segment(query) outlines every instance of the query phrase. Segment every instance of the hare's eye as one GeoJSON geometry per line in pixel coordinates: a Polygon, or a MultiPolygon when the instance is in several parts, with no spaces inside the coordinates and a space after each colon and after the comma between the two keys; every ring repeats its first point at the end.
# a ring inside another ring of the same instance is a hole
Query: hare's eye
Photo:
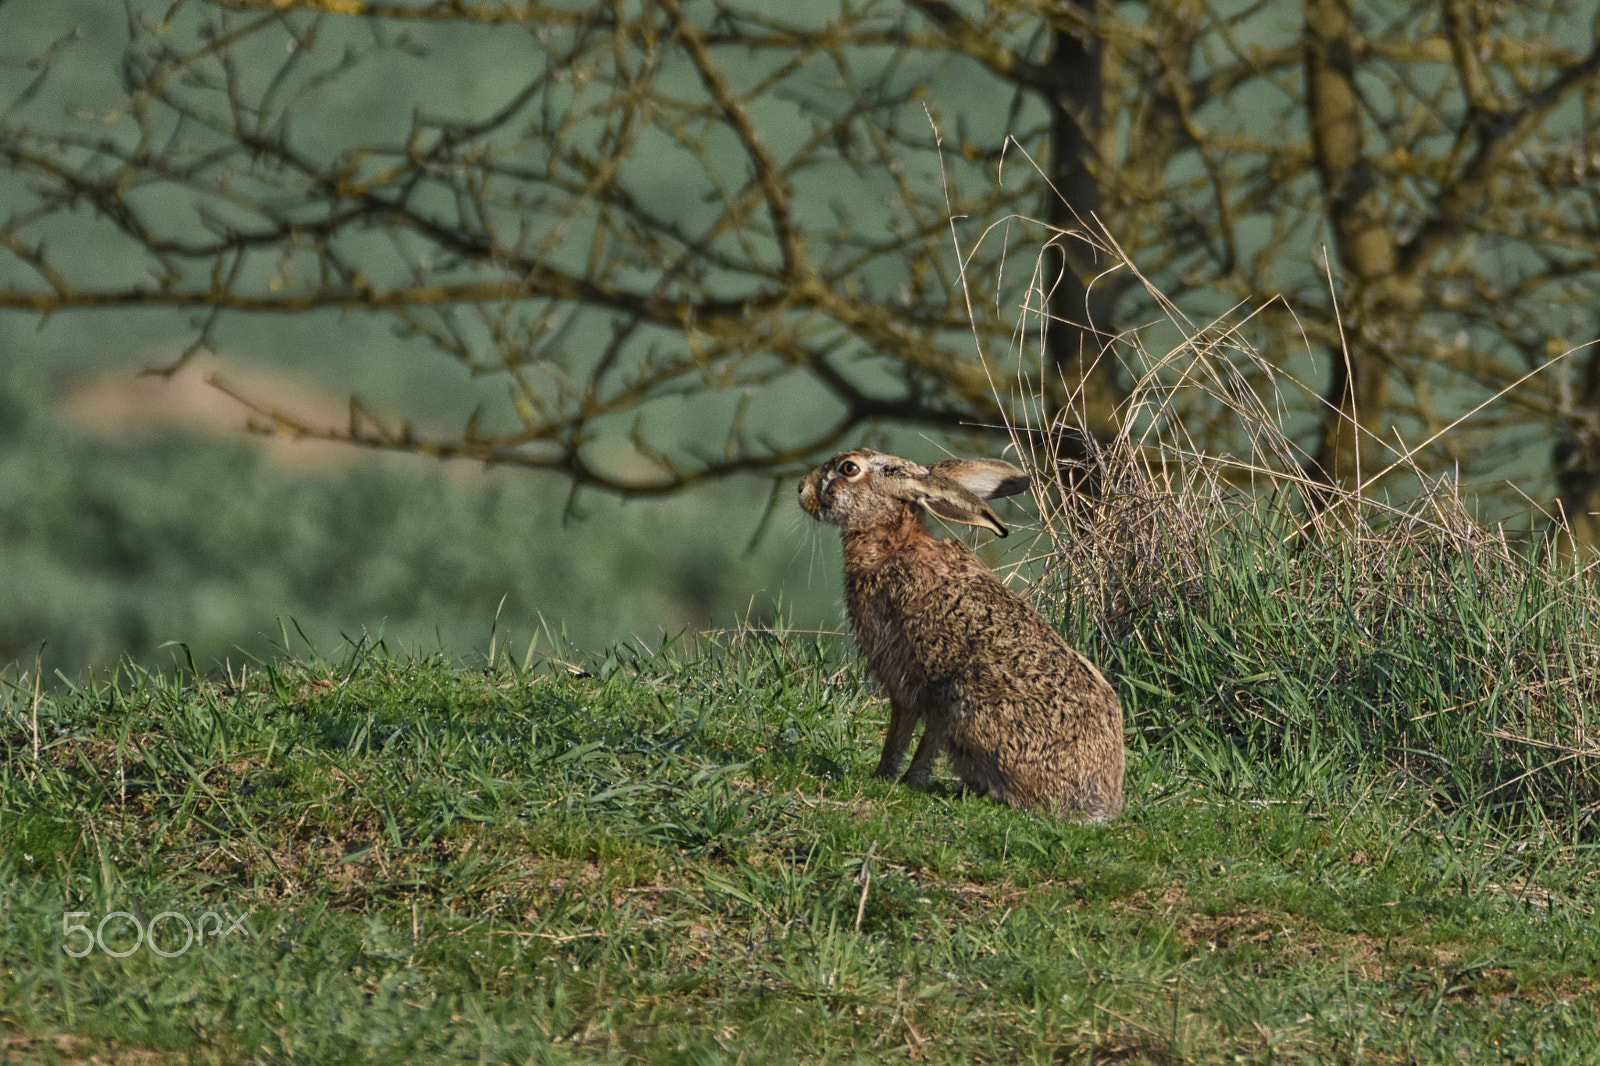
{"type": "Polygon", "coordinates": [[[842,463],[839,469],[840,474],[845,477],[851,479],[855,478],[861,473],[861,469],[859,465],[853,461],[847,461],[842,463]]]}

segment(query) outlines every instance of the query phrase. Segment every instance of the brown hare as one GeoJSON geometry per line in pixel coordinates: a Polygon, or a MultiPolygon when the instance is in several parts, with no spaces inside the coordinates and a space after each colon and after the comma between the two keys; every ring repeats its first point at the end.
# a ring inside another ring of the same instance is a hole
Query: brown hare
{"type": "Polygon", "coordinates": [[[924,511],[1006,536],[1008,531],[984,500],[1025,491],[1030,478],[1011,463],[987,459],[949,459],[925,467],[892,455],[859,448],[838,454],[808,475],[799,487],[800,506],[817,520],[839,527],[844,551],[846,604],[857,643],[890,697],[891,719],[876,777],[895,777],[918,720],[925,728],[904,780],[914,786],[925,786],[939,751],[948,750],[956,772],[969,789],[1013,806],[1108,821],[1121,810],[1124,757],[1121,705],[1102,674],[959,542],[935,539],[924,529],[924,511]]]}

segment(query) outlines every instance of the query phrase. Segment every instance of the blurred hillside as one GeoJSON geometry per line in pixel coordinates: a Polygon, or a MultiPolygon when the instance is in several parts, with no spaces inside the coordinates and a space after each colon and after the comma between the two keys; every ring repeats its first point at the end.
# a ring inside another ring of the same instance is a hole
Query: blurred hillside
{"type": "Polygon", "coordinates": [[[381,634],[393,646],[461,655],[486,652],[499,605],[497,645],[521,655],[537,631],[544,651],[555,637],[582,651],[634,637],[654,645],[665,634],[772,618],[780,601],[796,625],[839,625],[833,538],[816,536],[785,508],[755,553],[744,552],[765,504],[766,487],[754,482],[724,484],[668,501],[626,504],[592,495],[578,499],[578,517],[563,522],[567,490],[556,478],[396,459],[379,460],[347,448],[297,468],[294,445],[263,452],[237,415],[206,426],[173,405],[197,395],[195,385],[179,382],[163,404],[161,388],[124,367],[75,386],[27,353],[12,330],[0,372],[0,661],[31,664],[42,643],[46,666],[73,675],[112,664],[125,654],[158,665],[181,653],[162,644],[185,641],[202,665],[271,652],[286,630],[302,653],[296,626],[324,652],[337,653],[344,640],[381,634]],[[74,426],[57,412],[61,406],[101,426],[74,426]],[[130,403],[113,404],[120,380],[130,403]]]}

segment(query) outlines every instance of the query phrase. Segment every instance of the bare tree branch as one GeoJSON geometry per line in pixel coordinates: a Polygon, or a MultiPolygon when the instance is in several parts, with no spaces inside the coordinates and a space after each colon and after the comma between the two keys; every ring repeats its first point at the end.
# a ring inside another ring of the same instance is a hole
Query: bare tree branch
{"type": "MultiPolygon", "coordinates": [[[[129,0],[120,94],[92,115],[66,107],[55,75],[87,43],[64,25],[0,87],[0,311],[40,316],[162,308],[194,316],[191,350],[224,343],[237,316],[339,311],[382,319],[475,377],[501,381],[504,400],[477,405],[458,433],[385,425],[355,396],[348,424],[332,431],[253,396],[259,427],[395,451],[559,471],[576,484],[624,494],[660,494],[732,474],[788,475],[826,450],[899,427],[984,437],[1009,421],[1112,433],[1128,414],[1118,346],[1128,337],[1178,347],[1161,322],[1206,322],[1238,305],[1263,309],[1242,327],[1273,365],[1243,359],[1228,372],[1265,389],[1283,375],[1305,386],[1282,400],[1306,471],[1326,481],[1371,480],[1399,452],[1487,483],[1515,474],[1518,496],[1561,499],[1569,514],[1600,508],[1600,398],[1559,360],[1593,339],[1600,284],[1600,50],[1593,9],[1569,0],[1363,4],[1301,0],[1302,24],[1284,26],[1279,4],[1169,0],[970,4],[947,0],[865,0],[824,13],[744,0],[653,0],[558,6],[530,0],[129,0]],[[1549,469],[1528,473],[1529,447],[1553,455],[1549,469]]],[[[1226,453],[1247,443],[1214,396],[1178,390],[1160,417],[1181,420],[1198,447],[1226,453]]],[[[1075,436],[1056,429],[1068,464],[1075,436]]]]}

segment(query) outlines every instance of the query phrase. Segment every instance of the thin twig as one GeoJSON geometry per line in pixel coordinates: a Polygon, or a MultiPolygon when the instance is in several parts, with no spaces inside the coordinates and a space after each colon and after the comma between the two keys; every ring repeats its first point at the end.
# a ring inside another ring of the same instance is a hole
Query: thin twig
{"type": "Polygon", "coordinates": [[[872,877],[872,861],[877,845],[876,840],[870,844],[867,852],[863,859],[860,871],[858,876],[861,882],[861,889],[854,924],[854,932],[859,933],[862,924],[872,877]]]}

